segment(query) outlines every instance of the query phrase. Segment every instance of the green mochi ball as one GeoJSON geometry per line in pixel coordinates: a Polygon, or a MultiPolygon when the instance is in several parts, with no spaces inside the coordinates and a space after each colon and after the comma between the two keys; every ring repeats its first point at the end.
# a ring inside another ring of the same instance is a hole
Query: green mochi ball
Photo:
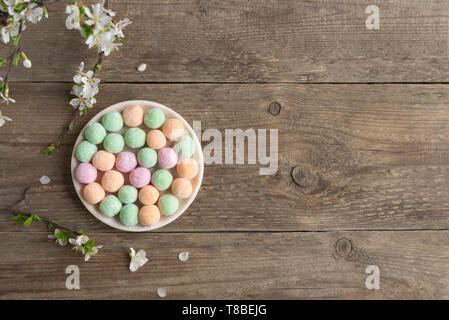
{"type": "Polygon", "coordinates": [[[137,155],[137,158],[139,165],[143,167],[150,168],[156,165],[157,161],[157,152],[153,149],[146,147],[140,150],[137,155]]]}
{"type": "Polygon", "coordinates": [[[122,207],[120,211],[120,222],[126,226],[133,226],[137,224],[138,222],[138,215],[139,209],[137,205],[133,204],[127,204],[122,207]]]}
{"type": "Polygon", "coordinates": [[[173,180],[173,177],[170,172],[166,169],[159,169],[154,172],[154,173],[151,180],[153,184],[158,190],[162,191],[167,190],[170,186],[173,180]]]}
{"type": "Polygon", "coordinates": [[[144,121],[145,125],[150,128],[152,129],[156,129],[162,126],[162,125],[165,121],[165,116],[162,110],[155,108],[149,110],[145,112],[144,121]]]}
{"type": "Polygon", "coordinates": [[[102,201],[99,206],[100,211],[101,211],[105,216],[112,217],[119,213],[122,207],[122,203],[120,201],[116,196],[112,195],[107,195],[102,201]]]}
{"type": "Polygon", "coordinates": [[[193,139],[189,136],[183,136],[176,144],[173,149],[174,149],[177,154],[178,158],[179,159],[188,158],[192,156],[193,155],[195,151],[195,147],[193,139]]]}
{"type": "Polygon", "coordinates": [[[119,112],[115,111],[105,113],[102,118],[102,123],[105,129],[109,131],[110,132],[117,132],[122,129],[123,125],[123,120],[122,116],[119,112]]]}
{"type": "Polygon", "coordinates": [[[85,131],[85,136],[88,141],[94,144],[98,144],[102,143],[106,135],[107,134],[105,129],[100,123],[96,122],[94,122],[87,126],[86,130],[85,131]]]}
{"type": "Polygon", "coordinates": [[[175,213],[178,208],[179,204],[179,203],[178,199],[174,196],[170,194],[166,194],[162,195],[159,201],[159,206],[160,210],[164,215],[169,216],[175,213]]]}
{"type": "Polygon", "coordinates": [[[146,139],[146,132],[139,128],[131,128],[126,131],[124,138],[126,145],[130,147],[131,148],[140,148],[145,145],[146,139]]]}
{"type": "Polygon", "coordinates": [[[126,185],[121,187],[118,193],[118,198],[121,202],[125,204],[129,204],[133,203],[137,200],[138,196],[138,192],[136,188],[130,185],[126,185]]]}
{"type": "Polygon", "coordinates": [[[75,153],[76,158],[80,161],[83,162],[90,162],[92,158],[94,155],[98,150],[97,146],[88,141],[84,140],[77,147],[75,153]]]}
{"type": "Polygon", "coordinates": [[[103,144],[105,150],[111,153],[120,153],[123,149],[125,145],[124,139],[123,138],[120,134],[114,133],[109,133],[105,138],[103,144]]]}

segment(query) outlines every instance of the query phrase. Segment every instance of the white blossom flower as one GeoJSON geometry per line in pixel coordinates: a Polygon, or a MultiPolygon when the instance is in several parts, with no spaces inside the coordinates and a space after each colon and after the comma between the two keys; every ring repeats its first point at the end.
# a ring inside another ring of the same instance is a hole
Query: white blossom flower
{"type": "Polygon", "coordinates": [[[12,121],[12,119],[6,116],[2,115],[2,113],[0,110],[0,127],[2,127],[6,122],[7,121],[12,121]]]}
{"type": "MultiPolygon", "coordinates": [[[[20,26],[20,22],[16,21],[14,21],[5,26],[1,29],[1,34],[2,40],[4,43],[8,43],[11,39],[12,38],[16,37],[19,33],[20,26]]],[[[25,30],[25,26],[23,23],[22,30],[25,30]]]]}
{"type": "Polygon", "coordinates": [[[135,272],[136,271],[148,261],[148,259],[146,257],[146,252],[143,250],[142,249],[140,250],[136,253],[134,249],[132,248],[130,248],[130,250],[129,254],[131,258],[131,260],[129,268],[131,272],[135,272]]]}
{"type": "Polygon", "coordinates": [[[9,102],[15,103],[16,102],[15,99],[9,98],[11,97],[6,97],[3,92],[0,92],[1,103],[4,103],[9,104],[9,102]]]}
{"type": "Polygon", "coordinates": [[[60,231],[61,233],[61,230],[57,228],[55,228],[54,233],[55,234],[52,234],[48,235],[48,238],[51,239],[56,239],[56,243],[60,245],[61,246],[65,246],[65,244],[63,242],[61,236],[60,238],[56,238],[56,236],[60,231]]]}
{"type": "Polygon", "coordinates": [[[93,246],[92,249],[93,252],[87,252],[85,255],[85,261],[87,261],[93,256],[97,254],[99,249],[100,249],[104,246],[100,245],[98,246],[93,246]]]}
{"type": "Polygon", "coordinates": [[[80,235],[76,237],[78,238],[70,238],[69,241],[71,244],[77,247],[83,247],[81,246],[88,242],[89,238],[88,236],[84,235],[80,235]]]}
{"type": "Polygon", "coordinates": [[[92,5],[92,12],[88,9],[90,8],[85,8],[85,13],[90,19],[86,20],[84,23],[89,26],[94,26],[95,30],[99,30],[101,31],[105,30],[106,25],[110,23],[111,23],[112,20],[110,15],[106,12],[105,13],[104,3],[98,3],[94,5],[92,5]]]}
{"type": "Polygon", "coordinates": [[[15,22],[20,20],[21,16],[21,13],[15,11],[15,7],[16,7],[19,1],[20,0],[3,0],[4,3],[7,7],[8,14],[12,17],[15,22]]]}
{"type": "Polygon", "coordinates": [[[85,62],[81,62],[78,68],[77,72],[73,78],[73,81],[77,84],[81,83],[81,79],[83,75],[84,63],[85,62]]]}
{"type": "Polygon", "coordinates": [[[118,37],[123,38],[124,36],[124,35],[122,30],[127,26],[132,23],[128,18],[126,18],[117,22],[114,26],[114,34],[120,36],[118,37]]]}
{"type": "Polygon", "coordinates": [[[79,30],[81,28],[80,21],[80,11],[78,6],[76,5],[67,5],[66,8],[66,12],[69,16],[66,19],[66,28],[69,29],[75,29],[79,30]]]}
{"type": "Polygon", "coordinates": [[[31,3],[21,12],[20,13],[21,16],[26,18],[26,20],[35,24],[41,20],[44,14],[44,11],[42,7],[40,7],[35,3],[31,3]]]}
{"type": "Polygon", "coordinates": [[[96,78],[94,78],[94,72],[90,69],[85,75],[81,77],[81,83],[83,83],[83,87],[82,96],[85,98],[89,98],[95,96],[99,91],[98,84],[100,83],[100,79],[96,78]]]}

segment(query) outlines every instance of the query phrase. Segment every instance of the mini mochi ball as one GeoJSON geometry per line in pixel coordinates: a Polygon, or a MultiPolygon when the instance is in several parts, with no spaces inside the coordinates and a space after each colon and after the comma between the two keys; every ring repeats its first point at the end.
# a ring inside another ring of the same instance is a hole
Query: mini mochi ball
{"type": "Polygon", "coordinates": [[[152,183],[158,190],[162,191],[167,190],[170,186],[173,180],[173,178],[170,172],[166,169],[158,169],[153,173],[152,178],[152,183]]]}
{"type": "Polygon", "coordinates": [[[170,194],[165,194],[160,197],[158,204],[160,210],[164,215],[169,216],[175,213],[178,208],[179,204],[179,203],[178,199],[174,196],[170,194]]]}
{"type": "Polygon", "coordinates": [[[175,167],[177,163],[177,156],[175,151],[171,148],[166,147],[158,151],[158,161],[160,166],[165,169],[169,169],[175,167]]]}
{"type": "Polygon", "coordinates": [[[105,216],[112,217],[119,213],[122,207],[122,203],[119,200],[115,195],[107,195],[101,202],[99,206],[99,209],[105,216]]]}
{"type": "Polygon", "coordinates": [[[100,123],[96,122],[95,122],[88,125],[85,131],[85,136],[88,141],[94,144],[98,144],[102,143],[107,134],[105,129],[100,123]]]}
{"type": "Polygon", "coordinates": [[[124,179],[123,175],[119,172],[115,170],[109,170],[103,174],[101,181],[101,183],[104,189],[108,192],[109,192],[113,193],[118,191],[124,184],[124,179]]]}
{"type": "Polygon", "coordinates": [[[123,139],[122,135],[115,133],[109,133],[105,138],[103,144],[105,150],[111,153],[118,153],[122,151],[125,145],[124,139],[123,139]]]}
{"type": "Polygon", "coordinates": [[[139,191],[139,193],[138,198],[141,203],[145,205],[150,205],[155,204],[159,197],[159,192],[154,186],[148,185],[144,187],[139,191]]]}
{"type": "Polygon", "coordinates": [[[154,205],[148,205],[142,207],[139,212],[139,220],[142,225],[147,226],[153,226],[157,224],[159,222],[160,218],[160,211],[158,207],[154,205]]]}
{"type": "Polygon", "coordinates": [[[183,178],[176,178],[173,182],[171,188],[172,191],[175,196],[181,199],[187,199],[192,193],[192,185],[190,181],[190,180],[183,178]]]}
{"type": "Polygon", "coordinates": [[[139,164],[143,167],[150,168],[156,165],[157,161],[157,152],[151,148],[145,147],[140,150],[137,155],[137,159],[139,164]]]}
{"type": "Polygon", "coordinates": [[[138,192],[136,188],[132,186],[128,185],[123,185],[125,186],[121,187],[118,193],[118,197],[121,202],[125,204],[128,204],[133,203],[137,200],[138,196],[138,192]]]}
{"type": "Polygon", "coordinates": [[[133,170],[137,165],[137,160],[136,155],[132,152],[121,152],[116,158],[116,167],[119,171],[124,172],[129,172],[133,170]]]}
{"type": "Polygon", "coordinates": [[[97,170],[92,164],[88,163],[81,163],[76,167],[75,172],[75,177],[78,182],[83,184],[87,184],[91,183],[95,181],[97,177],[97,170]]]}
{"type": "Polygon", "coordinates": [[[139,128],[129,128],[126,132],[124,138],[126,145],[131,148],[140,148],[145,145],[146,139],[146,132],[139,128]]]}
{"type": "Polygon", "coordinates": [[[103,200],[105,196],[105,192],[101,185],[95,182],[94,182],[87,185],[83,188],[83,196],[86,201],[91,204],[96,204],[103,200]]]}
{"type": "Polygon", "coordinates": [[[148,132],[146,141],[148,146],[153,149],[158,150],[162,148],[166,145],[166,138],[162,131],[158,130],[152,130],[148,132]]]}
{"type": "Polygon", "coordinates": [[[144,122],[146,126],[152,129],[156,129],[160,127],[161,127],[165,120],[165,116],[162,110],[156,108],[152,108],[154,109],[146,110],[144,118],[144,122]]]}
{"type": "Polygon", "coordinates": [[[122,113],[124,122],[128,127],[135,127],[140,126],[143,122],[143,110],[141,106],[139,105],[133,105],[124,109],[122,113]]]}
{"type": "Polygon", "coordinates": [[[192,158],[186,158],[188,159],[183,159],[179,161],[176,167],[177,171],[179,177],[183,178],[192,179],[198,174],[199,168],[198,164],[196,160],[192,158]]]}
{"type": "Polygon", "coordinates": [[[103,150],[99,150],[93,157],[92,159],[92,163],[94,167],[101,171],[107,171],[112,169],[114,165],[115,161],[115,157],[113,154],[103,150]]]}
{"type": "Polygon", "coordinates": [[[173,148],[175,151],[177,155],[178,159],[188,158],[192,156],[193,155],[195,151],[195,147],[193,139],[189,136],[183,136],[175,145],[173,148]]]}
{"type": "Polygon", "coordinates": [[[117,132],[121,130],[123,126],[123,119],[120,113],[116,111],[112,111],[103,115],[102,119],[102,123],[105,129],[110,132],[117,132]]]}
{"type": "Polygon", "coordinates": [[[162,128],[162,131],[167,138],[172,141],[175,141],[181,137],[184,133],[184,126],[181,120],[174,118],[167,120],[164,124],[162,128]]]}
{"type": "Polygon", "coordinates": [[[139,167],[134,169],[130,172],[129,178],[130,184],[137,188],[141,188],[149,184],[151,179],[151,173],[149,169],[143,167],[139,167]]]}
{"type": "Polygon", "coordinates": [[[77,147],[75,153],[76,158],[81,162],[90,162],[92,158],[94,155],[98,150],[97,146],[88,141],[84,140],[77,147]]]}
{"type": "Polygon", "coordinates": [[[127,204],[122,207],[120,211],[120,222],[126,226],[133,226],[137,224],[138,222],[138,215],[139,209],[137,205],[133,204],[127,204]]]}

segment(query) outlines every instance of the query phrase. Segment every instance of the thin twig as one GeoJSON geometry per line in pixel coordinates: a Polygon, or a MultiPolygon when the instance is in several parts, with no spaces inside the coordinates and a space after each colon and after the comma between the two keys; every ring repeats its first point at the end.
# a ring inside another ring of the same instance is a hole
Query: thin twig
{"type": "MultiPolygon", "coordinates": [[[[6,211],[15,216],[20,216],[18,215],[24,216],[31,217],[33,213],[25,212],[20,210],[14,209],[17,206],[26,200],[27,194],[30,188],[29,186],[23,191],[21,199],[12,206],[6,209],[6,211]]],[[[40,220],[47,224],[51,224],[56,228],[63,229],[61,230],[69,231],[75,235],[82,235],[77,231],[73,230],[49,219],[45,217],[39,216],[40,220]]]]}

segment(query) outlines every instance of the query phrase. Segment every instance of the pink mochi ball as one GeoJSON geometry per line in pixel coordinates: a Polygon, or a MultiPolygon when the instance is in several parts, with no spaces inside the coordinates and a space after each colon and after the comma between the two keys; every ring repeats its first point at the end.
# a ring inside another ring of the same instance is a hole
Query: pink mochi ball
{"type": "Polygon", "coordinates": [[[175,151],[171,148],[166,147],[158,151],[158,161],[160,166],[165,169],[169,169],[175,167],[177,163],[177,156],[175,151]]]}
{"type": "Polygon", "coordinates": [[[133,170],[137,165],[137,160],[136,155],[132,152],[122,152],[117,155],[116,160],[116,164],[115,164],[117,169],[122,172],[129,172],[133,170]]]}
{"type": "Polygon", "coordinates": [[[142,167],[138,167],[131,171],[129,175],[129,180],[131,184],[132,185],[137,188],[141,188],[149,184],[151,180],[151,173],[149,169],[142,167]]]}
{"type": "Polygon", "coordinates": [[[97,170],[92,164],[88,163],[81,163],[76,167],[75,172],[75,177],[78,182],[84,184],[89,184],[95,181],[97,177],[97,170]]]}

